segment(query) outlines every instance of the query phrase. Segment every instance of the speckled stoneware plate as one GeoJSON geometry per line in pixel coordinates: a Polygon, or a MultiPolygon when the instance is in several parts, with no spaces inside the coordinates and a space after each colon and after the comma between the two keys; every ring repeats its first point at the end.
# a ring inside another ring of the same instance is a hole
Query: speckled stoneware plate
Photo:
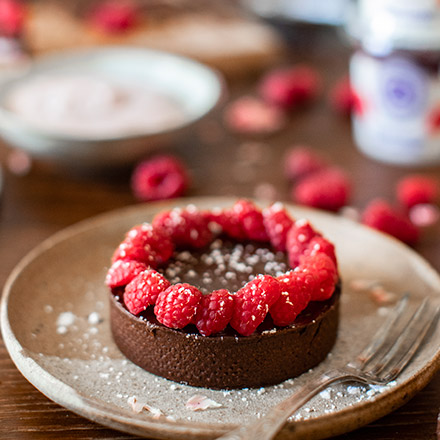
{"type": "MultiPolygon", "coordinates": [[[[299,377],[276,386],[256,390],[220,391],[193,388],[153,376],[126,360],[113,343],[109,328],[107,293],[104,280],[111,255],[125,232],[133,225],[143,221],[149,221],[158,210],[191,203],[203,208],[232,205],[234,200],[223,198],[203,198],[131,207],[90,219],[60,232],[37,247],[15,269],[6,284],[2,301],[1,318],[3,337],[12,358],[25,377],[48,397],[73,411],[99,423],[124,431],[153,438],[182,439],[212,439],[239,424],[250,422],[275,404],[289,395],[291,391],[331,366],[339,365],[357,353],[362,345],[371,338],[380,322],[385,320],[390,307],[373,300],[371,294],[354,287],[361,280],[374,280],[399,296],[409,290],[413,307],[426,295],[440,303],[440,277],[421,257],[401,243],[345,219],[316,211],[290,206],[294,218],[307,218],[336,244],[343,284],[340,333],[333,351],[322,364],[299,377]],[[186,401],[198,393],[215,400],[221,407],[195,412],[186,408],[186,401]],[[135,413],[128,402],[134,396],[159,411],[135,413]]],[[[428,383],[440,365],[440,329],[436,328],[410,365],[396,381],[384,387],[348,385],[335,386],[321,393],[295,415],[283,429],[279,438],[318,439],[353,430],[378,418],[400,406],[428,383]]]]}

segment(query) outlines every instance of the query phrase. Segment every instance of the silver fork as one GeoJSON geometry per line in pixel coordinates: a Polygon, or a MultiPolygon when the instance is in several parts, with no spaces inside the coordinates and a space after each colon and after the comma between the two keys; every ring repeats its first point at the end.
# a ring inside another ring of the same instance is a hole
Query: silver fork
{"type": "Polygon", "coordinates": [[[408,320],[404,317],[408,303],[408,295],[404,295],[396,305],[385,322],[379,329],[370,343],[357,357],[341,368],[329,370],[296,391],[286,399],[271,409],[267,414],[257,421],[234,430],[218,438],[218,440],[272,440],[292,414],[299,409],[313,397],[333,383],[351,382],[351,381],[368,384],[384,385],[395,379],[409,363],[426,337],[431,327],[438,319],[440,312],[440,305],[434,308],[426,298],[408,320]]]}

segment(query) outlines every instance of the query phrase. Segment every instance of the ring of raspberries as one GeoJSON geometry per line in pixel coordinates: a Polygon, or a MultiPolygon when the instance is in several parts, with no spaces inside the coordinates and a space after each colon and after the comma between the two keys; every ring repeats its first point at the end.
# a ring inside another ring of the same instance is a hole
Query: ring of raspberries
{"type": "Polygon", "coordinates": [[[202,335],[207,336],[221,332],[228,324],[242,336],[251,335],[270,313],[275,326],[289,326],[310,301],[325,301],[333,295],[338,278],[337,264],[334,246],[310,225],[307,220],[293,220],[280,202],[261,210],[249,200],[238,200],[231,208],[202,211],[192,205],[160,213],[149,223],[144,223],[130,229],[112,256],[112,264],[107,273],[106,284],[112,291],[123,292],[122,297],[126,308],[134,315],[138,315],[149,307],[153,307],[157,321],[170,328],[181,329],[193,323],[202,335]],[[233,294],[224,288],[205,295],[195,286],[185,283],[172,284],[157,270],[171,258],[175,249],[202,248],[208,245],[220,234],[237,241],[256,241],[268,244],[276,251],[286,252],[291,269],[282,275],[275,277],[264,274],[258,275],[233,294]]]}

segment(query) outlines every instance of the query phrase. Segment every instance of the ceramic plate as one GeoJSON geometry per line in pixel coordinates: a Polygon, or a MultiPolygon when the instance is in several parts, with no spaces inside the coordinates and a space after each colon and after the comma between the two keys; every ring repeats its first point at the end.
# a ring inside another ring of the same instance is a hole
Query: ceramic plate
{"type": "MultiPolygon", "coordinates": [[[[6,284],[2,302],[1,319],[4,340],[14,362],[26,378],[50,399],[83,416],[107,426],[131,433],[155,438],[184,439],[211,439],[240,424],[249,422],[289,395],[291,391],[331,366],[339,365],[356,354],[362,344],[371,338],[379,324],[386,318],[390,306],[373,300],[371,294],[354,287],[361,280],[375,281],[400,296],[409,290],[413,307],[426,295],[440,303],[440,277],[417,253],[395,240],[337,216],[293,206],[288,207],[295,218],[307,218],[336,244],[343,284],[340,333],[333,351],[322,364],[297,378],[272,387],[234,391],[215,391],[180,385],[147,373],[124,358],[113,342],[109,328],[107,294],[104,279],[113,250],[130,227],[142,221],[149,221],[158,210],[192,202],[202,208],[231,205],[234,200],[222,198],[204,198],[135,206],[90,219],[60,232],[37,247],[15,269],[6,284]],[[215,400],[221,407],[195,412],[186,408],[186,402],[197,393],[215,400]],[[135,413],[128,402],[134,397],[161,411],[135,413]]],[[[440,365],[440,329],[437,328],[398,380],[384,387],[345,385],[335,386],[321,393],[296,414],[283,429],[281,438],[318,439],[353,430],[382,416],[401,405],[428,383],[440,365]]]]}

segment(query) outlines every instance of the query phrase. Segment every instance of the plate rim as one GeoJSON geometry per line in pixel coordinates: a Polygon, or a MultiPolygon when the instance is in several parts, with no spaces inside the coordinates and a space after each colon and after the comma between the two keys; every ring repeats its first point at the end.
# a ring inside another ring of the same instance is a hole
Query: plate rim
{"type": "MultiPolygon", "coordinates": [[[[137,435],[152,435],[162,439],[165,434],[179,439],[183,435],[196,439],[211,439],[239,425],[188,421],[180,420],[178,422],[157,420],[147,415],[142,419],[129,418],[130,412],[122,409],[117,410],[128,415],[122,415],[102,404],[79,393],[72,387],[49,373],[33,359],[25,356],[26,350],[15,336],[8,319],[8,302],[15,281],[30,263],[38,258],[41,254],[63,242],[103,224],[109,224],[124,216],[128,216],[145,211],[151,214],[163,209],[191,204],[200,205],[209,205],[233,203],[240,197],[206,196],[176,199],[143,204],[131,205],[101,213],[70,225],[49,236],[29,251],[13,269],[5,282],[0,304],[0,320],[1,330],[6,349],[17,368],[25,378],[43,394],[59,405],[88,419],[117,430],[137,435]],[[61,403],[55,393],[45,387],[46,382],[39,378],[46,377],[72,399],[72,403],[61,403]],[[36,367],[38,374],[29,372],[36,367]]],[[[378,396],[356,405],[357,418],[352,417],[353,407],[346,407],[335,413],[327,414],[293,423],[287,423],[282,430],[291,435],[313,432],[314,436],[306,438],[323,438],[348,432],[361,427],[393,411],[405,403],[430,382],[434,375],[440,368],[440,347],[433,357],[421,367],[417,373],[409,378],[397,388],[385,390],[378,396]],[[390,394],[400,394],[404,397],[392,409],[388,409],[387,400],[390,394]],[[375,406],[374,416],[369,411],[375,406]]],[[[283,202],[290,211],[296,211],[305,216],[309,213],[346,222],[353,227],[365,230],[391,242],[428,270],[440,287],[440,275],[428,261],[414,250],[394,238],[353,221],[327,212],[283,202]]],[[[258,205],[267,205],[268,201],[254,200],[258,205]]]]}

